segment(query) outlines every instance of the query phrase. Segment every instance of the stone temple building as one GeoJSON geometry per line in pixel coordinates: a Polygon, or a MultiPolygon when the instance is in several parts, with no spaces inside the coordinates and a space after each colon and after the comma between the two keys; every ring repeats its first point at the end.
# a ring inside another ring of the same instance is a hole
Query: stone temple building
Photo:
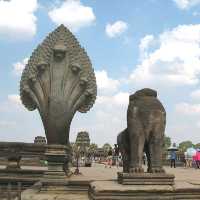
{"type": "Polygon", "coordinates": [[[36,136],[34,140],[34,144],[46,144],[46,138],[42,136],[36,136]]]}
{"type": "Polygon", "coordinates": [[[75,142],[77,146],[79,146],[80,149],[79,150],[81,156],[86,156],[86,155],[88,151],[89,145],[90,147],[90,142],[89,133],[85,131],[81,131],[83,132],[79,132],[77,135],[76,142],[75,142]]]}

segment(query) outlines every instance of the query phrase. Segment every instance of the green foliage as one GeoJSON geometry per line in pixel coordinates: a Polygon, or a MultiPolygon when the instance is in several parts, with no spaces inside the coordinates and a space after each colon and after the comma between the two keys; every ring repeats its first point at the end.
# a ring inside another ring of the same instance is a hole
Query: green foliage
{"type": "Polygon", "coordinates": [[[199,148],[200,150],[200,143],[196,143],[198,144],[195,144],[195,148],[199,148]]]}
{"type": "Polygon", "coordinates": [[[194,144],[190,141],[184,141],[179,144],[179,150],[183,152],[184,152],[189,148],[194,147],[194,144]]]}
{"type": "Polygon", "coordinates": [[[105,143],[102,148],[103,148],[104,152],[108,152],[111,147],[112,149],[112,147],[109,143],[105,143]]]}
{"type": "Polygon", "coordinates": [[[98,149],[98,145],[94,143],[91,143],[89,147],[90,150],[93,151],[97,150],[98,149]]]}
{"type": "Polygon", "coordinates": [[[98,145],[94,143],[91,143],[89,147],[89,152],[93,153],[98,149],[98,145]]]}
{"type": "Polygon", "coordinates": [[[164,149],[168,149],[171,145],[171,138],[167,136],[165,136],[164,139],[164,149]]]}

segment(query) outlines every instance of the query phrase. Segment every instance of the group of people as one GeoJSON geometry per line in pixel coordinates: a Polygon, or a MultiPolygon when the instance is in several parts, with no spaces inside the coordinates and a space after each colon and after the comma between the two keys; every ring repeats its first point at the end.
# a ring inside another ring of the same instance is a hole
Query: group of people
{"type": "Polygon", "coordinates": [[[193,162],[196,166],[196,168],[200,168],[200,151],[196,151],[195,154],[191,155],[193,156],[189,155],[188,154],[186,151],[184,155],[185,155],[185,167],[188,167],[186,168],[191,167],[193,166],[193,162]]]}
{"type": "MultiPolygon", "coordinates": [[[[194,165],[196,168],[200,168],[200,151],[196,151],[192,153],[190,153],[186,151],[184,154],[184,166],[187,168],[192,168],[194,165]]],[[[175,169],[176,165],[176,162],[177,158],[176,151],[171,151],[170,154],[170,164],[171,168],[174,167],[175,169]]]]}
{"type": "Polygon", "coordinates": [[[109,167],[110,169],[112,166],[114,161],[114,163],[118,169],[119,165],[119,164],[121,160],[121,153],[117,144],[114,144],[114,149],[112,149],[111,146],[109,150],[108,150],[105,166],[105,168],[109,167]]]}
{"type": "MultiPolygon", "coordinates": [[[[111,165],[116,165],[117,169],[119,166],[120,162],[122,162],[122,157],[121,153],[117,144],[114,144],[114,148],[112,150],[111,146],[107,153],[107,156],[105,164],[105,168],[109,167],[110,168],[113,166],[111,165]]],[[[194,164],[196,168],[200,168],[200,151],[197,150],[193,155],[190,154],[186,151],[184,154],[184,165],[186,168],[193,167],[194,164]]],[[[175,149],[174,151],[170,151],[170,164],[171,168],[176,168],[177,155],[175,149]]],[[[146,156],[144,153],[143,159],[144,163],[143,163],[145,166],[146,162],[146,156]]]]}

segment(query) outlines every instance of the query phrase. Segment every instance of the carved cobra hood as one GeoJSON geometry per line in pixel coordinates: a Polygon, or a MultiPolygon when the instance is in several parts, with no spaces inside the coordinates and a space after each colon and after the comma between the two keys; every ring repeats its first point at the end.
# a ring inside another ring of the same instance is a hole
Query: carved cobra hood
{"type": "Polygon", "coordinates": [[[43,123],[48,144],[67,144],[69,141],[69,134],[71,121],[76,111],[84,113],[88,111],[93,105],[95,101],[97,93],[96,78],[90,60],[85,51],[79,44],[77,40],[69,30],[63,25],[61,25],[55,30],[35,49],[26,66],[22,74],[20,85],[20,93],[21,99],[26,108],[31,111],[37,109],[38,109],[43,123]]]}

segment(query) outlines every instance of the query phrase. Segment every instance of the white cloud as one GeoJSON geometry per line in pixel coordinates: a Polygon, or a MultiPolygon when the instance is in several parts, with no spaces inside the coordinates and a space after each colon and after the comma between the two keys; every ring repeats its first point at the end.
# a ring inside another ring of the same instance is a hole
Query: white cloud
{"type": "Polygon", "coordinates": [[[120,20],[118,21],[117,21],[112,24],[108,23],[106,26],[106,29],[105,30],[107,35],[111,38],[117,37],[121,35],[121,34],[127,30],[128,26],[126,22],[120,20]]]}
{"type": "Polygon", "coordinates": [[[180,113],[178,114],[191,115],[200,115],[200,104],[191,104],[184,102],[177,104],[175,107],[176,112],[180,113]]]}
{"type": "Polygon", "coordinates": [[[80,0],[65,0],[61,5],[57,6],[56,6],[51,10],[48,12],[49,16],[54,23],[59,24],[64,24],[70,29],[73,31],[77,31],[81,28],[84,27],[89,26],[94,22],[96,18],[92,8],[87,6],[84,6],[81,2],[80,0]]]}
{"type": "Polygon", "coordinates": [[[74,141],[76,136],[77,132],[81,130],[87,130],[90,134],[91,141],[92,141],[100,145],[102,145],[107,142],[111,144],[117,143],[116,142],[117,134],[123,130],[126,126],[127,122],[126,119],[126,115],[128,104],[128,100],[129,94],[124,92],[117,92],[116,94],[108,96],[98,96],[95,104],[93,109],[85,115],[77,114],[73,120],[71,130],[70,137],[72,141],[74,141]]]}
{"type": "Polygon", "coordinates": [[[107,142],[111,144],[117,143],[116,142],[117,134],[123,130],[126,126],[127,123],[126,118],[126,114],[128,105],[129,93],[123,92],[117,92],[114,94],[109,96],[107,95],[98,96],[95,104],[91,111],[87,113],[88,114],[83,116],[83,115],[78,113],[76,114],[74,119],[73,119],[70,136],[71,140],[74,141],[76,137],[77,132],[83,130],[87,130],[90,134],[91,141],[96,143],[102,145],[107,142]]]}
{"type": "Polygon", "coordinates": [[[38,5],[37,0],[12,0],[8,1],[0,1],[0,36],[17,39],[31,38],[32,37],[36,34],[36,23],[37,17],[36,19],[35,13],[38,7],[38,5]]]}
{"type": "Polygon", "coordinates": [[[21,105],[22,104],[21,101],[20,96],[16,94],[12,94],[8,95],[8,101],[13,104],[16,105],[21,105]]]}
{"type": "Polygon", "coordinates": [[[196,90],[192,92],[191,91],[190,97],[195,100],[200,100],[200,89],[198,89],[196,90]]]}
{"type": "Polygon", "coordinates": [[[24,58],[21,62],[17,62],[13,64],[13,72],[16,76],[20,76],[21,75],[23,70],[25,67],[25,66],[28,62],[28,58],[24,58]]]}
{"type": "Polygon", "coordinates": [[[152,37],[147,36],[141,39],[141,42],[139,46],[140,56],[138,63],[132,72],[129,78],[130,82],[135,88],[150,87],[158,90],[159,97],[167,111],[167,120],[166,133],[176,142],[180,142],[188,139],[194,142],[200,138],[198,132],[199,130],[197,126],[199,121],[200,111],[200,106],[199,102],[193,102],[192,100],[200,100],[200,92],[198,88],[200,81],[200,24],[191,25],[180,25],[170,30],[165,31],[157,36],[153,35],[152,37]],[[150,38],[150,43],[148,43],[148,37],[150,38]],[[147,43],[143,42],[147,39],[147,43]]]}
{"type": "Polygon", "coordinates": [[[6,100],[2,102],[0,102],[0,133],[1,141],[9,141],[32,142],[37,135],[44,135],[44,129],[38,112],[36,111],[29,112],[21,103],[19,95],[15,94],[12,94],[8,95],[6,100]]]}
{"type": "Polygon", "coordinates": [[[190,8],[199,4],[200,4],[200,0],[172,0],[177,4],[178,8],[182,9],[182,10],[190,8]]]}
{"type": "Polygon", "coordinates": [[[200,24],[196,25],[181,25],[171,30],[166,31],[159,35],[156,39],[159,45],[159,46],[152,51],[146,51],[146,57],[136,67],[130,76],[130,79],[132,82],[144,85],[150,84],[163,85],[161,84],[168,85],[178,86],[187,85],[195,85],[199,83],[200,67],[200,24]]]}
{"type": "Polygon", "coordinates": [[[196,11],[191,14],[195,17],[196,17],[200,16],[200,12],[196,12],[196,11]]]}
{"type": "Polygon", "coordinates": [[[16,122],[12,121],[7,121],[3,120],[1,121],[0,122],[0,127],[6,127],[15,126],[16,124],[16,122]]]}
{"type": "Polygon", "coordinates": [[[142,38],[139,45],[140,55],[141,59],[144,59],[148,54],[148,50],[150,46],[154,41],[154,36],[152,35],[146,35],[146,36],[142,38]]]}
{"type": "Polygon", "coordinates": [[[196,124],[199,129],[200,127],[200,122],[196,122],[198,123],[196,124]]]}
{"type": "Polygon", "coordinates": [[[112,96],[98,96],[97,99],[97,104],[102,104],[106,105],[107,104],[121,106],[127,106],[129,101],[129,93],[125,92],[119,92],[114,95],[112,96]]]}
{"type": "Polygon", "coordinates": [[[129,93],[125,92],[121,92],[117,93],[114,97],[114,102],[116,102],[116,104],[121,105],[127,106],[129,102],[129,93]]]}
{"type": "Polygon", "coordinates": [[[120,84],[121,83],[117,80],[110,78],[105,70],[101,70],[103,71],[96,71],[95,73],[97,82],[97,86],[101,93],[102,92],[113,92],[117,90],[120,84]]]}
{"type": "Polygon", "coordinates": [[[139,47],[140,51],[144,51],[149,48],[149,46],[154,39],[154,36],[152,35],[147,35],[141,39],[139,47]]]}

